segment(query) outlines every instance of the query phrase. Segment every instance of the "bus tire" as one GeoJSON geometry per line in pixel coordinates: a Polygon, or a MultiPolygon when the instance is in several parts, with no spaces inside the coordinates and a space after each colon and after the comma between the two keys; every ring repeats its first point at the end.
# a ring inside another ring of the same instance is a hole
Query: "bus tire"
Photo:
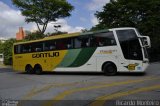
{"type": "Polygon", "coordinates": [[[36,66],[35,64],[34,70],[35,74],[40,75],[42,74],[42,67],[41,66],[37,64],[36,66]]]}
{"type": "Polygon", "coordinates": [[[110,63],[106,63],[105,65],[104,63],[103,70],[104,74],[108,76],[112,76],[117,74],[117,69],[115,65],[110,63]]]}
{"type": "Polygon", "coordinates": [[[25,70],[27,74],[32,74],[33,73],[33,69],[31,65],[27,64],[29,65],[26,65],[25,70]]]}

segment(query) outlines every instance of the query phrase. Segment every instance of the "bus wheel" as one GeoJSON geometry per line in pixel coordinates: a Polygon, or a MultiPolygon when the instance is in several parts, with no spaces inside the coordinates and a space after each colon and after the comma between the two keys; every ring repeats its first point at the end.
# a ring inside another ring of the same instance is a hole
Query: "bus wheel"
{"type": "Polygon", "coordinates": [[[110,63],[108,63],[103,66],[103,70],[104,74],[108,76],[112,76],[117,74],[117,69],[115,65],[110,63]]]}
{"type": "Polygon", "coordinates": [[[25,70],[27,73],[28,74],[32,74],[33,73],[33,69],[31,65],[27,65],[25,68],[25,70]]]}
{"type": "Polygon", "coordinates": [[[40,65],[35,65],[34,70],[37,75],[43,74],[42,73],[42,69],[40,65]]]}

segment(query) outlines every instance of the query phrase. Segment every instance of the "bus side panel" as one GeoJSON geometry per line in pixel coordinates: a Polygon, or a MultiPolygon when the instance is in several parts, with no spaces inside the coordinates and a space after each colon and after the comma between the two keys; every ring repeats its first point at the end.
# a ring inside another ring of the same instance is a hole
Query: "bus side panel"
{"type": "Polygon", "coordinates": [[[16,54],[14,55],[13,56],[13,70],[16,71],[22,71],[20,72],[24,71],[24,69],[23,65],[22,65],[24,61],[22,63],[22,58],[24,57],[20,54],[16,54]]]}
{"type": "Polygon", "coordinates": [[[36,64],[42,65],[41,66],[43,71],[51,71],[58,66],[63,59],[66,54],[67,54],[67,50],[63,50],[61,51],[51,51],[47,52],[31,53],[21,54],[17,54],[12,57],[14,57],[13,62],[13,64],[14,62],[13,67],[15,71],[19,71],[24,72],[25,70],[26,65],[28,64],[32,66],[33,69],[36,64]]]}
{"type": "Polygon", "coordinates": [[[59,67],[57,66],[61,63],[65,56],[68,52],[68,50],[61,50],[57,51],[52,51],[48,53],[52,54],[52,57],[48,57],[43,59],[44,63],[43,64],[43,70],[46,71],[51,71],[55,69],[57,67],[59,67]]]}
{"type": "Polygon", "coordinates": [[[94,55],[94,53],[96,49],[97,48],[92,47],[92,48],[75,49],[68,50],[68,52],[62,61],[54,71],[96,71],[96,59],[94,55]]]}
{"type": "MultiPolygon", "coordinates": [[[[75,62],[71,63],[75,65],[64,66],[64,68],[62,65],[55,69],[54,71],[73,71],[71,72],[75,71],[76,73],[76,71],[87,72],[85,71],[92,72],[102,72],[102,66],[105,62],[109,61],[114,63],[117,67],[118,69],[117,51],[117,46],[108,46],[104,47],[98,47],[95,51],[94,53],[92,50],[93,54],[90,58],[86,59],[89,61],[87,61],[82,65],[81,66],[77,65],[77,63],[75,62]]],[[[89,49],[85,51],[83,55],[84,55],[84,58],[83,57],[83,56],[79,54],[81,53],[76,53],[75,52],[76,56],[72,55],[72,57],[70,57],[70,58],[74,58],[75,61],[77,57],[78,58],[78,56],[82,58],[80,58],[76,60],[78,61],[82,61],[80,60],[85,58],[86,58],[89,53],[87,52],[89,49]]],[[[66,59],[65,57],[64,59],[65,61],[66,59]]],[[[68,60],[70,59],[68,58],[67,60],[68,60]]],[[[69,62],[71,61],[68,61],[68,63],[69,62]]]]}
{"type": "Polygon", "coordinates": [[[118,59],[118,53],[117,46],[107,46],[105,47],[99,47],[96,52],[97,66],[97,71],[101,71],[102,73],[102,65],[107,62],[111,62],[115,64],[118,69],[118,62],[117,57],[118,59]]]}
{"type": "Polygon", "coordinates": [[[57,68],[52,71],[54,71],[61,72],[59,71],[65,72],[63,71],[74,72],[96,72],[97,71],[96,68],[96,58],[95,57],[91,57],[93,58],[89,58],[91,59],[84,64],[84,65],[76,67],[57,67],[57,68]]]}

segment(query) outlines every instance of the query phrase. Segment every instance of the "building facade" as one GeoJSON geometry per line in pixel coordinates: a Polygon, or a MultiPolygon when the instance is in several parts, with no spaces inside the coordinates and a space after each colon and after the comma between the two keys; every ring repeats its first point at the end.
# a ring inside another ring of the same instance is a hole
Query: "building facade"
{"type": "Polygon", "coordinates": [[[25,38],[26,34],[24,30],[23,31],[23,27],[20,27],[18,32],[16,34],[16,40],[23,40],[25,38]]]}

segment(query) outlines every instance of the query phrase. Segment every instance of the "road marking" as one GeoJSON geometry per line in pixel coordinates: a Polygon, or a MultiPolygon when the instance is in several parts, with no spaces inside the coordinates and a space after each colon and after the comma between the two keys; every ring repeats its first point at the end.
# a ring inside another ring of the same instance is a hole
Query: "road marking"
{"type": "MultiPolygon", "coordinates": [[[[38,94],[43,92],[47,92],[50,88],[54,87],[58,87],[69,86],[75,85],[79,83],[80,82],[73,82],[75,83],[71,83],[57,84],[51,84],[43,87],[37,90],[36,87],[34,87],[29,91],[30,92],[26,94],[22,99],[23,100],[31,100],[32,97],[38,94]]],[[[18,105],[19,106],[23,106],[23,102],[19,102],[18,105]]]]}
{"type": "Polygon", "coordinates": [[[54,84],[47,85],[39,89],[37,89],[34,87],[29,91],[30,92],[26,94],[22,99],[24,100],[28,100],[32,98],[34,96],[40,93],[45,92],[46,92],[50,89],[54,87],[61,87],[66,86],[70,86],[78,84],[78,82],[73,82],[75,83],[68,83],[60,84],[56,84],[52,85],[54,84]]]}
{"type": "Polygon", "coordinates": [[[96,98],[94,102],[90,104],[92,105],[89,106],[103,106],[105,104],[106,100],[109,100],[117,98],[124,96],[130,95],[141,92],[145,92],[157,89],[160,89],[160,85],[156,85],[152,86],[140,88],[135,89],[128,91],[116,93],[109,95],[99,96],[101,97],[96,98]]]}
{"type": "Polygon", "coordinates": [[[83,83],[79,82],[73,82],[75,83],[71,83],[57,84],[53,84],[47,85],[39,89],[36,89],[36,87],[33,87],[27,94],[22,97],[23,100],[29,100],[34,96],[40,93],[45,92],[46,92],[50,89],[54,87],[58,87],[71,86],[79,84],[83,84],[81,83],[86,84],[105,84],[107,83],[103,83],[91,82],[81,82],[83,83]]]}
{"type": "Polygon", "coordinates": [[[50,101],[46,103],[44,103],[44,106],[53,106],[51,105],[55,104],[61,100],[63,100],[66,96],[76,92],[85,91],[90,90],[103,88],[117,86],[124,85],[132,83],[138,83],[150,80],[160,79],[160,78],[151,77],[147,77],[143,79],[133,80],[119,82],[115,82],[108,84],[100,85],[96,86],[92,86],[83,88],[79,88],[75,89],[67,90],[61,93],[53,98],[51,99],[54,101],[50,101]]]}
{"type": "MultiPolygon", "coordinates": [[[[29,100],[28,96],[29,96],[33,93],[35,92],[35,86],[29,91],[30,92],[21,99],[24,100],[29,100]]],[[[19,101],[17,105],[18,106],[23,106],[23,101],[19,101]]]]}
{"type": "Polygon", "coordinates": [[[26,100],[28,100],[33,97],[33,96],[42,92],[48,91],[52,86],[53,88],[53,85],[48,85],[46,86],[45,86],[37,90],[36,87],[34,87],[21,99],[26,100]]]}
{"type": "Polygon", "coordinates": [[[74,83],[70,83],[58,84],[53,84],[47,85],[39,89],[36,89],[36,87],[33,87],[27,94],[22,97],[23,100],[29,100],[34,96],[40,93],[45,92],[46,92],[50,89],[54,87],[58,87],[71,86],[79,84],[102,84],[100,85],[104,84],[108,84],[106,83],[92,82],[72,82],[74,83]]]}

